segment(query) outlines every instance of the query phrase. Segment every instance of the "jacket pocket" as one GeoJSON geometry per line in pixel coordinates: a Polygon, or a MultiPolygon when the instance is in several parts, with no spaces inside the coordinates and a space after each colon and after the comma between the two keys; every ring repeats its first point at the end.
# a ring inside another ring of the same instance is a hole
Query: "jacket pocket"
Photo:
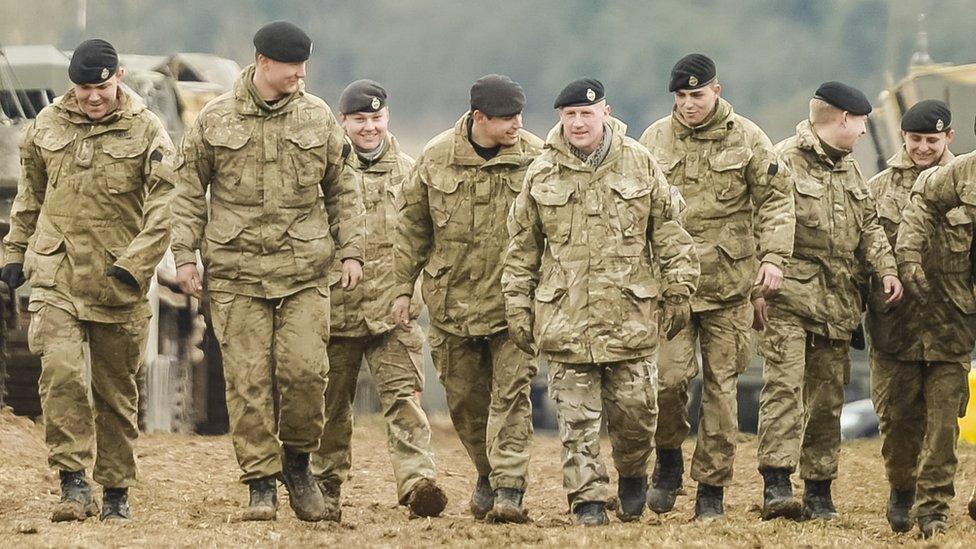
{"type": "Polygon", "coordinates": [[[256,178],[256,160],[247,146],[251,138],[250,131],[229,130],[219,126],[205,128],[203,136],[206,142],[212,146],[215,169],[212,178],[211,192],[214,198],[223,202],[242,205],[260,205],[264,201],[259,191],[256,178]]]}
{"type": "Polygon", "coordinates": [[[641,349],[653,345],[658,334],[657,319],[659,288],[658,281],[649,276],[638,280],[632,280],[622,288],[622,303],[619,335],[623,347],[629,349],[641,349]]]}
{"type": "Polygon", "coordinates": [[[238,276],[242,268],[243,252],[243,244],[235,241],[243,231],[243,226],[236,223],[219,220],[211,220],[205,227],[202,254],[207,275],[225,279],[232,279],[238,276]]]}
{"type": "Polygon", "coordinates": [[[462,191],[458,193],[461,181],[457,174],[448,172],[433,175],[428,186],[428,201],[432,220],[437,227],[444,228],[450,223],[463,226],[465,233],[471,229],[471,223],[470,212],[458,212],[464,200],[462,191]]]}
{"type": "Polygon", "coordinates": [[[551,243],[561,244],[566,242],[570,237],[573,219],[573,206],[569,201],[575,191],[575,187],[568,185],[538,184],[532,187],[530,194],[536,202],[540,218],[546,238],[551,243]]]}
{"type": "Polygon", "coordinates": [[[743,195],[747,189],[744,172],[753,156],[752,151],[746,147],[727,147],[709,158],[709,165],[715,174],[716,196],[720,201],[731,201],[743,195]]]}
{"type": "Polygon", "coordinates": [[[796,222],[806,227],[817,228],[824,224],[824,217],[821,202],[824,192],[824,185],[818,180],[798,176],[794,181],[795,197],[795,206],[796,222]]]}
{"type": "Polygon", "coordinates": [[[57,275],[66,256],[66,249],[63,235],[45,232],[36,234],[25,255],[24,272],[32,287],[43,288],[54,287],[57,279],[57,275]]]}
{"type": "Polygon", "coordinates": [[[568,290],[564,283],[552,274],[539,284],[535,291],[535,304],[533,334],[540,351],[560,352],[565,351],[569,348],[569,344],[575,337],[575,330],[568,309],[563,302],[568,290]]]}
{"type": "Polygon", "coordinates": [[[297,278],[299,282],[322,278],[328,275],[327,271],[333,258],[333,245],[329,228],[325,223],[317,222],[308,223],[296,222],[288,230],[297,272],[297,278]]]}
{"type": "Polygon", "coordinates": [[[305,206],[314,203],[319,195],[319,185],[323,180],[327,166],[326,161],[325,146],[327,142],[326,136],[316,131],[309,129],[285,137],[289,147],[288,159],[292,167],[292,177],[283,186],[282,204],[287,207],[305,206]]]}
{"type": "Polygon", "coordinates": [[[647,224],[650,214],[650,200],[646,198],[652,191],[649,186],[636,179],[620,179],[612,178],[607,181],[607,185],[613,192],[616,215],[623,237],[642,237],[646,234],[647,224]]]}
{"type": "Polygon", "coordinates": [[[107,190],[111,194],[121,194],[135,191],[143,187],[144,157],[149,141],[132,139],[112,139],[102,143],[102,150],[107,156],[107,162],[104,168],[104,180],[107,190]]]}
{"type": "Polygon", "coordinates": [[[439,253],[434,251],[423,269],[424,275],[422,286],[422,294],[424,302],[427,306],[430,317],[441,322],[446,322],[448,319],[446,298],[449,287],[451,263],[439,253]]]}
{"type": "MultiPolygon", "coordinates": [[[[139,288],[135,288],[123,283],[114,277],[104,276],[103,282],[100,286],[100,304],[108,306],[122,307],[134,305],[140,301],[144,296],[139,288]]],[[[124,248],[114,250],[105,250],[105,266],[113,265],[118,259],[119,255],[124,252],[124,248]]],[[[97,270],[104,273],[104,268],[97,270]]]]}

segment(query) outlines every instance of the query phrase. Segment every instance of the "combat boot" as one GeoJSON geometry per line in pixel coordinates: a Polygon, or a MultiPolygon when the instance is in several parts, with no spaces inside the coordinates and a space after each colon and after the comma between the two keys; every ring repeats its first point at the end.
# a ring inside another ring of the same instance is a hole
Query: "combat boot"
{"type": "Polygon", "coordinates": [[[495,491],[493,507],[486,517],[489,522],[502,523],[524,523],[528,521],[528,517],[523,507],[523,490],[511,488],[500,488],[495,491]]]}
{"type": "Polygon", "coordinates": [[[793,494],[789,468],[769,468],[760,470],[764,480],[763,503],[761,514],[763,521],[781,517],[799,521],[802,515],[803,507],[801,503],[793,494]]]}
{"type": "Polygon", "coordinates": [[[725,517],[723,504],[724,488],[721,486],[717,486],[699,483],[696,496],[694,521],[708,521],[722,519],[725,517]]]}
{"type": "Polygon", "coordinates": [[[647,497],[647,476],[640,477],[620,477],[618,484],[618,501],[615,507],[617,516],[622,522],[629,522],[639,520],[643,512],[647,497]]]}
{"type": "Polygon", "coordinates": [[[832,501],[831,490],[831,480],[805,480],[805,489],[803,498],[804,510],[804,515],[806,519],[811,520],[821,519],[826,520],[831,520],[836,519],[838,515],[832,501]]]}
{"type": "Polygon", "coordinates": [[[51,517],[51,522],[76,521],[85,521],[88,517],[98,515],[98,506],[92,496],[91,489],[85,477],[84,471],[71,472],[59,471],[61,494],[60,501],[55,507],[51,517]]]}
{"type": "Polygon", "coordinates": [[[919,517],[918,522],[922,535],[924,539],[929,539],[938,534],[944,533],[947,529],[947,525],[943,516],[939,515],[928,515],[930,516],[919,517]]]}
{"type": "Polygon", "coordinates": [[[102,506],[100,520],[132,520],[132,513],[127,501],[127,488],[104,488],[102,506]]]}
{"type": "Polygon", "coordinates": [[[494,505],[495,497],[494,493],[491,488],[488,476],[479,476],[477,480],[476,486],[471,496],[469,506],[471,512],[475,518],[480,520],[485,518],[489,511],[491,511],[494,505]]]}
{"type": "Polygon", "coordinates": [[[246,481],[249,489],[249,505],[241,515],[241,520],[246,521],[271,521],[276,520],[277,500],[277,482],[272,476],[246,481]]]}
{"type": "Polygon", "coordinates": [[[683,464],[682,449],[664,449],[658,448],[656,451],[657,457],[652,476],[652,485],[647,500],[648,508],[657,513],[666,513],[673,509],[678,492],[682,486],[683,464]]]}
{"type": "Polygon", "coordinates": [[[325,501],[325,514],[322,519],[333,522],[341,522],[341,481],[335,477],[329,477],[322,479],[318,479],[317,483],[325,501]]]}
{"type": "Polygon", "coordinates": [[[297,452],[286,446],[283,450],[283,456],[282,477],[289,495],[289,503],[297,518],[304,521],[315,522],[323,520],[326,516],[326,507],[323,495],[312,476],[309,467],[309,454],[304,452],[297,452]]]}
{"type": "Polygon", "coordinates": [[[891,488],[890,492],[886,515],[888,521],[892,531],[902,533],[910,531],[912,528],[910,513],[914,503],[915,490],[898,490],[891,488]]]}
{"type": "Polygon", "coordinates": [[[574,524],[585,526],[600,526],[609,524],[609,519],[606,512],[606,504],[603,502],[581,502],[574,507],[574,524]]]}
{"type": "Polygon", "coordinates": [[[411,491],[407,500],[407,506],[410,511],[411,517],[435,517],[439,516],[446,506],[448,500],[444,491],[431,479],[424,478],[418,481],[411,491]]]}

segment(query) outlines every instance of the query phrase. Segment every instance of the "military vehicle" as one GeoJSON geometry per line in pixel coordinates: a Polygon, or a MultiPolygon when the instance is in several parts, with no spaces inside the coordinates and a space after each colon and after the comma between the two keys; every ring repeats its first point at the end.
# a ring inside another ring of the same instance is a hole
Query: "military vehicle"
{"type": "MultiPolygon", "coordinates": [[[[172,256],[168,253],[159,266],[149,292],[150,304],[153,312],[140,380],[140,427],[147,431],[202,432],[225,432],[227,423],[219,351],[196,300],[180,293],[175,280],[176,269],[172,256]]],[[[0,234],[5,235],[9,229],[9,213],[17,188],[19,169],[18,139],[23,126],[59,94],[70,87],[66,71],[71,54],[50,46],[17,46],[0,48],[0,205],[0,234]]],[[[176,144],[206,102],[229,89],[240,68],[234,61],[207,54],[178,54],[170,57],[133,55],[120,55],[120,65],[126,69],[124,85],[139,96],[161,119],[176,144]]],[[[6,370],[0,378],[0,402],[10,406],[20,415],[37,416],[41,414],[37,385],[40,368],[39,360],[27,350],[26,331],[29,321],[27,306],[30,288],[26,284],[7,301],[0,300],[0,320],[6,353],[0,364],[6,370]]],[[[9,296],[9,289],[1,288],[0,295],[9,296]]]]}

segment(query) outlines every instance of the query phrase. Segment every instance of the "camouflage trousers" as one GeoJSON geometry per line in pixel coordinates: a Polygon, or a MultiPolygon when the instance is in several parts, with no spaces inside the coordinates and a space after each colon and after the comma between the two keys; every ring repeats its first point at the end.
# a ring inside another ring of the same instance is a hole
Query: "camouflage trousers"
{"type": "Polygon", "coordinates": [[[117,323],[102,323],[81,321],[63,309],[41,302],[33,302],[30,307],[32,313],[28,336],[29,349],[41,356],[41,372],[39,385],[49,465],[61,471],[81,471],[93,467],[93,445],[95,449],[93,480],[106,487],[129,487],[135,483],[137,472],[133,444],[138,435],[138,388],[136,378],[146,341],[147,318],[117,323]],[[86,345],[90,356],[90,384],[88,376],[86,345]]]}
{"type": "Polygon", "coordinates": [[[312,471],[320,479],[338,484],[345,481],[351,466],[351,439],[353,428],[353,415],[352,411],[361,364],[365,361],[375,383],[386,422],[387,446],[392,460],[399,502],[405,502],[414,486],[420,479],[436,479],[436,470],[430,443],[430,427],[425,413],[420,405],[417,392],[423,390],[422,354],[423,334],[415,322],[409,331],[398,328],[384,334],[362,337],[332,337],[328,345],[329,377],[325,395],[325,426],[319,448],[312,457],[312,471]]]}
{"type": "Polygon", "coordinates": [[[607,502],[609,479],[607,469],[600,457],[600,428],[605,413],[614,463],[620,477],[646,477],[657,419],[657,380],[656,363],[652,357],[609,363],[574,364],[549,362],[549,393],[556,406],[559,432],[562,443],[563,482],[571,509],[582,502],[607,502]]]}
{"type": "Polygon", "coordinates": [[[504,332],[482,337],[465,337],[452,334],[431,325],[428,334],[432,360],[445,389],[447,402],[454,427],[476,469],[479,476],[489,476],[492,489],[509,488],[525,490],[533,431],[530,395],[530,383],[538,369],[535,358],[519,350],[504,332]]]}
{"type": "Polygon", "coordinates": [[[324,420],[324,396],[328,363],[326,354],[330,317],[328,289],[308,288],[283,298],[265,299],[223,292],[211,292],[210,299],[214,330],[222,353],[230,431],[238,462],[242,470],[241,482],[278,474],[281,470],[281,445],[286,445],[298,452],[313,452],[318,448],[324,420]],[[275,417],[275,385],[279,395],[279,414],[275,417]]]}
{"type": "Polygon", "coordinates": [[[764,385],[760,393],[758,438],[759,442],[758,455],[759,469],[780,468],[795,470],[799,461],[800,477],[806,480],[831,480],[836,478],[841,439],[840,416],[844,400],[844,386],[850,373],[849,340],[829,340],[805,330],[798,319],[770,308],[768,322],[759,342],[759,354],[765,359],[763,370],[764,385]]]}
{"type": "Polygon", "coordinates": [[[752,305],[747,301],[729,307],[693,313],[691,323],[670,342],[662,337],[658,362],[658,397],[659,416],[655,439],[658,448],[678,449],[690,432],[688,406],[690,381],[699,373],[696,344],[700,342],[701,354],[702,389],[697,442],[690,469],[693,480],[710,485],[723,486],[730,484],[738,431],[737,400],[737,377],[748,367],[751,350],[750,332],[752,319],[752,305]]]}
{"type": "Polygon", "coordinates": [[[872,400],[879,417],[882,440],[882,451],[889,483],[894,490],[915,490],[917,516],[940,515],[943,519],[949,515],[949,503],[954,496],[954,482],[957,466],[956,445],[959,434],[958,417],[964,415],[968,400],[968,363],[903,361],[871,352],[871,382],[872,400]]]}

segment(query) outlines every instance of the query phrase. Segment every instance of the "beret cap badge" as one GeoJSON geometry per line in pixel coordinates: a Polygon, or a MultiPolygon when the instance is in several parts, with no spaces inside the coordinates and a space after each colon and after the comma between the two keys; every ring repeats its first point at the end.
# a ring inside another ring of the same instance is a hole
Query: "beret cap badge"
{"type": "Polygon", "coordinates": [[[381,105],[381,101],[378,97],[374,97],[371,102],[371,106],[373,110],[379,110],[379,109],[381,105]]]}
{"type": "Polygon", "coordinates": [[[936,128],[939,132],[940,131],[944,128],[944,124],[943,120],[939,119],[938,119],[936,124],[936,128]]]}
{"type": "Polygon", "coordinates": [[[699,81],[697,77],[693,75],[691,76],[690,76],[688,80],[688,84],[691,86],[697,86],[699,81]]]}
{"type": "Polygon", "coordinates": [[[589,88],[586,91],[586,98],[590,101],[594,101],[596,97],[596,92],[589,88]]]}

